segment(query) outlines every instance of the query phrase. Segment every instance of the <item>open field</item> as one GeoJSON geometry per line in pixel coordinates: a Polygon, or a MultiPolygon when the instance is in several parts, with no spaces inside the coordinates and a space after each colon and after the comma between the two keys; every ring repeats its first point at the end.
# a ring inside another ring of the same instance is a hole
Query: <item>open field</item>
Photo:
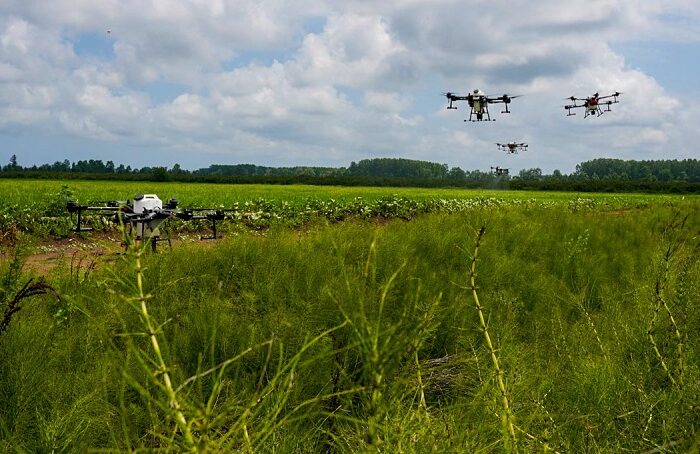
{"type": "MultiPolygon", "coordinates": [[[[339,200],[337,207],[352,205],[358,196],[368,201],[387,200],[366,217],[354,212],[335,218],[320,210],[289,223],[275,222],[249,230],[243,225],[220,241],[203,243],[184,241],[155,255],[133,249],[94,266],[88,260],[42,269],[19,266],[43,244],[31,229],[7,246],[0,265],[0,306],[7,322],[0,325],[0,450],[27,452],[149,449],[275,452],[698,452],[700,443],[700,202],[694,197],[309,187],[283,187],[119,184],[70,181],[66,184],[80,201],[127,198],[138,192],[152,192],[193,204],[234,204],[263,198],[271,211],[284,202],[301,211],[312,200],[339,200]],[[428,211],[421,202],[452,199],[477,202],[448,204],[450,209],[428,211]],[[42,274],[49,288],[18,299],[42,274]],[[22,307],[7,317],[9,307],[22,307]]],[[[25,196],[9,182],[0,180],[6,204],[24,208],[62,190],[59,182],[37,182],[25,196]]]]}
{"type": "MultiPolygon", "coordinates": [[[[410,218],[419,214],[442,212],[456,212],[478,208],[495,209],[516,205],[547,207],[567,206],[572,209],[616,210],[643,207],[653,203],[695,203],[700,196],[629,194],[613,194],[486,190],[312,186],[232,185],[180,183],[122,182],[90,181],[0,180],[0,242],[13,239],[20,231],[42,236],[65,237],[69,235],[71,224],[65,209],[66,199],[71,198],[82,204],[102,204],[110,200],[128,200],[138,193],[156,193],[164,202],[172,197],[178,198],[180,207],[223,208],[236,210],[233,216],[238,223],[248,228],[267,228],[273,225],[299,226],[314,219],[322,218],[332,221],[342,220],[348,217],[395,217],[410,218]]],[[[95,229],[106,229],[105,219],[93,218],[95,229]]],[[[174,231],[189,231],[189,226],[175,222],[174,231]]],[[[195,224],[195,230],[202,226],[195,224]]]]}

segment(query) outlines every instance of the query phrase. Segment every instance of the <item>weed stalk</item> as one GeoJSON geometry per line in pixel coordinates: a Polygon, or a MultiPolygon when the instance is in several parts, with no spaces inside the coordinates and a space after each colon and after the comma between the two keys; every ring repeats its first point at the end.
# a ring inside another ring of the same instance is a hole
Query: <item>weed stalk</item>
{"type": "Polygon", "coordinates": [[[673,251],[672,245],[669,245],[664,254],[663,262],[662,263],[663,267],[661,275],[655,284],[655,299],[654,312],[650,322],[647,334],[655,354],[669,379],[672,384],[682,389],[683,385],[683,339],[677,324],[664,295],[670,267],[670,262],[673,251]],[[662,308],[668,317],[672,327],[673,334],[676,339],[677,344],[676,349],[677,360],[676,377],[674,375],[660,351],[654,337],[654,327],[659,315],[662,308]]]}
{"type": "Polygon", "coordinates": [[[134,248],[134,263],[138,295],[137,300],[141,317],[147,331],[146,333],[155,356],[157,369],[154,374],[154,379],[161,375],[163,384],[163,388],[168,398],[169,407],[173,410],[175,422],[185,439],[189,451],[196,451],[196,446],[192,432],[187,420],[172,383],[160,346],[157,335],[159,330],[148,311],[147,302],[150,296],[144,293],[144,284],[143,269],[141,259],[144,250],[143,246],[142,248],[134,248]]]}
{"type": "Polygon", "coordinates": [[[510,452],[517,452],[517,440],[513,420],[513,416],[510,407],[504,380],[504,373],[500,366],[496,351],[490,336],[481,305],[478,297],[476,283],[476,265],[482,238],[485,232],[485,227],[482,226],[477,235],[476,244],[472,258],[470,270],[470,284],[473,298],[479,317],[480,326],[491,357],[492,363],[495,370],[497,383],[501,396],[501,400],[503,411],[503,415],[502,420],[508,436],[504,438],[506,450],[510,452]],[[508,438],[510,443],[507,442],[508,438]]]}

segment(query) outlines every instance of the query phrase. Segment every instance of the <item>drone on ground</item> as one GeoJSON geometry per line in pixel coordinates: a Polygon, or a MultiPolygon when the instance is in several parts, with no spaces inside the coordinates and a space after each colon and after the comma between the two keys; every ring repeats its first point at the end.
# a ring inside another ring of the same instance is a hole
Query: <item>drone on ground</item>
{"type": "Polygon", "coordinates": [[[584,109],[584,118],[593,115],[600,116],[605,112],[611,111],[611,105],[619,102],[617,97],[623,93],[615,92],[610,95],[604,96],[599,96],[599,93],[594,93],[592,96],[584,98],[579,98],[572,96],[566,99],[571,101],[574,103],[563,106],[567,112],[567,116],[572,116],[576,114],[571,112],[572,109],[583,107],[584,109]],[[601,109],[601,105],[608,107],[604,110],[601,109]],[[582,103],[578,104],[580,100],[582,103]]]}
{"type": "Polygon", "coordinates": [[[174,217],[185,221],[200,220],[206,220],[211,222],[212,236],[201,236],[200,239],[218,239],[216,223],[225,219],[227,210],[204,208],[195,208],[177,209],[178,200],[174,198],[169,199],[164,207],[160,198],[154,194],[137,194],[132,201],[108,201],[101,205],[81,205],[73,200],[68,200],[66,206],[72,220],[72,215],[76,212],[75,232],[93,231],[91,227],[87,226],[83,217],[85,212],[96,215],[106,216],[115,222],[123,223],[129,233],[133,234],[137,241],[149,241],[154,252],[159,241],[166,241],[171,244],[169,236],[161,237],[161,225],[166,221],[174,217]]]}
{"type": "Polygon", "coordinates": [[[529,145],[525,143],[518,143],[514,142],[509,142],[504,144],[500,143],[496,143],[500,151],[504,151],[510,154],[516,154],[520,151],[526,151],[529,145]]]}
{"type": "Polygon", "coordinates": [[[490,167],[490,168],[496,176],[505,176],[509,175],[509,169],[507,168],[502,168],[498,166],[494,167],[490,167]]]}
{"type": "Polygon", "coordinates": [[[465,96],[455,94],[451,92],[443,93],[449,102],[447,109],[458,109],[452,103],[456,101],[467,101],[470,108],[470,112],[469,119],[463,121],[496,121],[491,119],[488,106],[490,104],[503,103],[506,109],[500,113],[510,113],[508,106],[515,98],[520,97],[506,94],[499,96],[492,96],[484,94],[477,88],[465,96]]]}

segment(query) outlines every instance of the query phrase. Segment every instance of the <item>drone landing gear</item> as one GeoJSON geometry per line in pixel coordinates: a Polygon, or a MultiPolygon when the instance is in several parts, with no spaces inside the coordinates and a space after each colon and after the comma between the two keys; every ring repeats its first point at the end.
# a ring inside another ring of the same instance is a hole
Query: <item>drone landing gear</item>
{"type": "Polygon", "coordinates": [[[210,236],[200,236],[200,240],[211,240],[218,239],[219,237],[217,233],[216,220],[217,219],[212,219],[212,235],[210,236]]]}
{"type": "Polygon", "coordinates": [[[74,231],[78,233],[81,232],[91,231],[94,230],[90,227],[84,227],[82,226],[81,213],[82,210],[78,209],[77,212],[77,222],[74,231]]]}
{"type": "Polygon", "coordinates": [[[165,238],[161,238],[158,236],[152,236],[150,239],[151,246],[152,252],[156,253],[157,249],[157,243],[167,241],[169,247],[171,248],[172,244],[169,236],[165,238]]]}

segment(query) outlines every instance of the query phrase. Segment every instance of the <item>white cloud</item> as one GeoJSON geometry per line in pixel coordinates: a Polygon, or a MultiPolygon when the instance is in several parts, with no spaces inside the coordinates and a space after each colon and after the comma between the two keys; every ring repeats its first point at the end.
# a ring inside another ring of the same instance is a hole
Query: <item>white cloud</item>
{"type": "MultiPolygon", "coordinates": [[[[604,0],[530,1],[395,0],[380,3],[363,0],[336,2],[266,0],[118,1],[57,0],[50,2],[7,0],[0,5],[0,132],[18,129],[152,147],[164,156],[171,149],[195,149],[207,153],[201,163],[243,160],[269,165],[344,164],[370,156],[398,156],[446,162],[466,168],[485,167],[505,157],[495,154],[495,141],[531,140],[530,154],[518,158],[523,165],[570,170],[579,161],[613,153],[624,157],[661,158],[671,146],[675,152],[698,158],[697,148],[682,136],[696,136],[697,113],[691,107],[700,100],[676,99],[653,76],[627,66],[623,55],[616,54],[609,43],[652,39],[698,40],[698,2],[675,0],[669,2],[604,0]],[[478,88],[495,95],[505,92],[526,95],[513,102],[510,116],[501,115],[499,105],[492,108],[493,124],[464,124],[465,110],[445,111],[439,92],[478,88]],[[599,118],[564,117],[563,97],[623,91],[614,111],[599,118]],[[164,84],[174,87],[164,99],[155,92],[164,84]]],[[[56,158],[72,157],[59,146],[56,158]]]]}

